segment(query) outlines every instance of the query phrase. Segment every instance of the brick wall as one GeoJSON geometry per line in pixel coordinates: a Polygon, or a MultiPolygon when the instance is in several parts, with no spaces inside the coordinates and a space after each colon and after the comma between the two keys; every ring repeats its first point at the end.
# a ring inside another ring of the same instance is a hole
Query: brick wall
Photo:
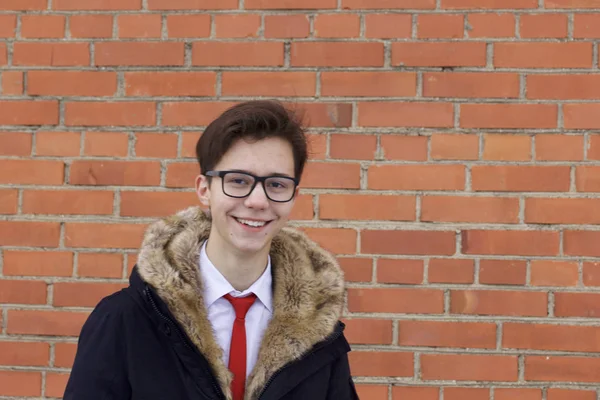
{"type": "Polygon", "coordinates": [[[62,396],[82,322],[100,298],[125,286],[144,228],[153,220],[197,202],[192,188],[195,175],[194,144],[205,125],[232,103],[256,97],[282,98],[307,114],[313,154],[294,213],[294,223],[338,256],[348,279],[346,318],[353,370],[362,400],[598,400],[600,375],[600,245],[600,197],[600,79],[597,41],[600,37],[600,0],[0,0],[0,399],[56,398],[62,396]]]}

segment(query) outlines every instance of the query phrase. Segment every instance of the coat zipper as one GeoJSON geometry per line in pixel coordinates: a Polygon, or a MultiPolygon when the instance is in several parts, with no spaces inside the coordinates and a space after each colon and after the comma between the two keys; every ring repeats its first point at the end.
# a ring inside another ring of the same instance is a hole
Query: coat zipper
{"type": "MultiPolygon", "coordinates": [[[[188,349],[193,352],[197,351],[188,343],[188,339],[184,336],[178,328],[169,317],[165,316],[158,308],[148,288],[144,290],[155,312],[172,327],[172,329],[176,331],[181,340],[188,349]]],[[[221,399],[225,399],[225,397],[220,386],[216,383],[212,372],[209,368],[205,368],[208,375],[214,388],[218,395],[221,399]]]]}
{"type": "MultiPolygon", "coordinates": [[[[323,342],[320,345],[316,346],[302,356],[300,359],[303,359],[311,355],[320,349],[328,345],[338,339],[342,335],[343,331],[339,330],[331,335],[323,342]]],[[[261,399],[262,396],[265,392],[269,386],[280,373],[290,366],[290,363],[288,363],[274,373],[269,379],[261,391],[257,399],[261,399]]]]}

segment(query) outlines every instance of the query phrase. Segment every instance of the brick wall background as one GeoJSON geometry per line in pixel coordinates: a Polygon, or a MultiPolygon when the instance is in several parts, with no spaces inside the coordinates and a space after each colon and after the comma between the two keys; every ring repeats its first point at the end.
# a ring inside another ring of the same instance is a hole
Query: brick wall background
{"type": "Polygon", "coordinates": [[[314,156],[307,168],[293,223],[338,255],[348,280],[346,320],[353,349],[350,360],[362,400],[598,400],[600,375],[600,230],[600,79],[598,45],[600,37],[600,0],[0,0],[0,399],[61,398],[83,321],[99,299],[125,285],[144,229],[154,219],[196,203],[194,145],[204,126],[233,102],[257,97],[280,98],[307,113],[314,156]]]}

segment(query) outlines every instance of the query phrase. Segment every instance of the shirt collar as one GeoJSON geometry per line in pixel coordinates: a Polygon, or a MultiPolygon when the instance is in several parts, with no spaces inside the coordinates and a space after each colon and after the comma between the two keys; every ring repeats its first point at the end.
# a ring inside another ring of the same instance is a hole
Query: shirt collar
{"type": "Polygon", "coordinates": [[[243,297],[248,295],[253,292],[264,306],[272,313],[272,285],[271,262],[270,256],[268,256],[268,261],[266,269],[263,273],[249,288],[242,292],[236,290],[213,264],[208,257],[206,250],[207,241],[205,241],[201,248],[199,260],[199,266],[204,286],[204,291],[203,293],[205,306],[209,308],[214,302],[228,293],[235,297],[243,297]]]}

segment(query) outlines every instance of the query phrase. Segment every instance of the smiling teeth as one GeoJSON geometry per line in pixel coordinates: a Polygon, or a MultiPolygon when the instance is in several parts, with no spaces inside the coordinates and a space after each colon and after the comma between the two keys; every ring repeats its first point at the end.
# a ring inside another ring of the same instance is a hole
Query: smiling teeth
{"type": "Polygon", "coordinates": [[[261,227],[265,225],[267,223],[263,221],[253,221],[242,219],[237,219],[237,221],[246,225],[254,227],[261,227]]]}

